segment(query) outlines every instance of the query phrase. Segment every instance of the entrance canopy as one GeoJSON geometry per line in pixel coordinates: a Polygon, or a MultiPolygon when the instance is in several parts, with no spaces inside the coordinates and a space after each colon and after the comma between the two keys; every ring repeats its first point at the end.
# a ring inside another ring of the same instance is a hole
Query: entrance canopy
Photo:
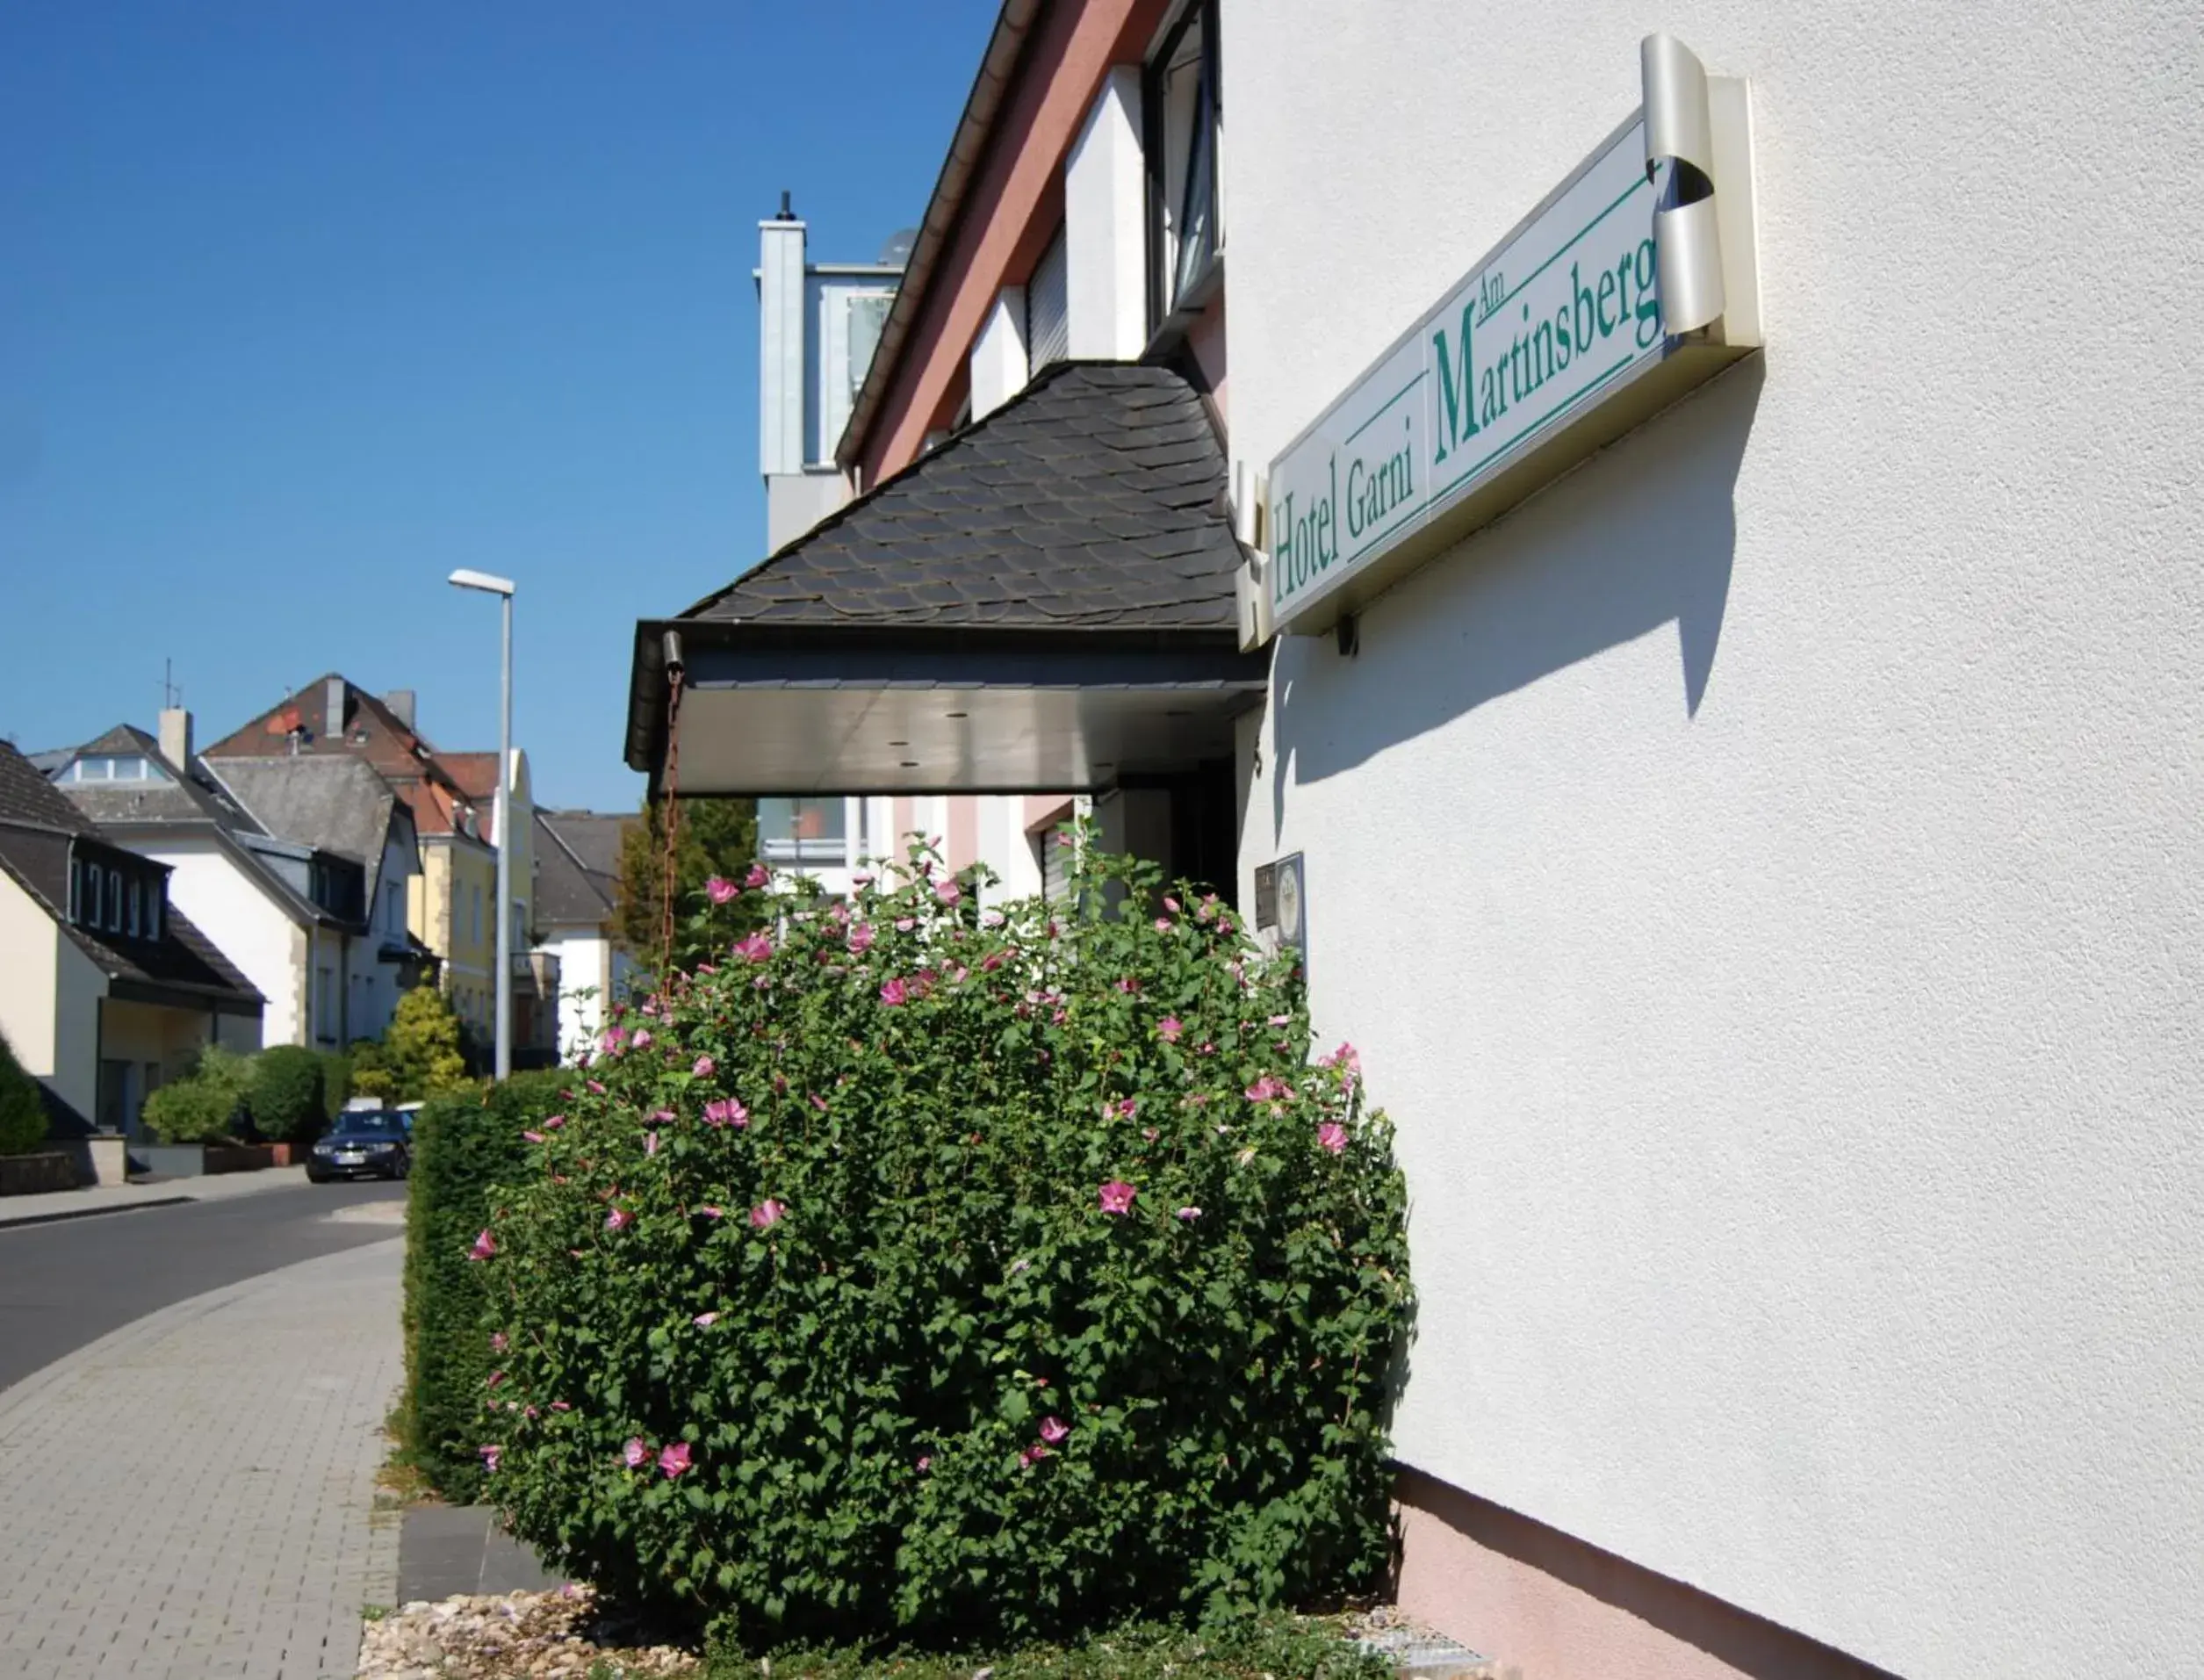
{"type": "Polygon", "coordinates": [[[1234,580],[1243,558],[1225,512],[1225,461],[1206,404],[1179,374],[1160,367],[1069,362],[1046,371],[1009,403],[922,457],[721,591],[674,618],[638,623],[630,689],[626,761],[659,785],[667,767],[670,661],[681,666],[678,784],[682,792],[765,794],[1090,790],[1230,757],[1235,717],[1261,698],[1268,656],[1239,649],[1234,580]]]}

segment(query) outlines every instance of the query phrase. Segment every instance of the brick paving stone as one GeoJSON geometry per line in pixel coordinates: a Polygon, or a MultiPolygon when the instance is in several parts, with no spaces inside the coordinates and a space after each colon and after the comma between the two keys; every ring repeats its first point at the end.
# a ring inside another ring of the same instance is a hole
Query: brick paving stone
{"type": "Polygon", "coordinates": [[[373,1511],[374,1476],[386,1449],[379,1430],[400,1380],[399,1284],[402,1244],[393,1240],[306,1261],[165,1308],[83,1348],[0,1393],[0,1674],[12,1680],[71,1680],[114,1675],[137,1680],[298,1680],[356,1672],[364,1604],[392,1604],[397,1583],[397,1517],[373,1511]]]}

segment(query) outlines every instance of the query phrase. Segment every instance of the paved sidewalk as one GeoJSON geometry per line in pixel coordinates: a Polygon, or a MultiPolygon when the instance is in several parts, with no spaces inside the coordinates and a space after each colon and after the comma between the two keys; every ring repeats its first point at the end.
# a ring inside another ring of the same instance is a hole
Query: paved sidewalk
{"type": "Polygon", "coordinates": [[[0,1227],[124,1211],[140,1207],[172,1205],[180,1201],[227,1200],[305,1184],[302,1165],[150,1182],[95,1186],[0,1198],[0,1227]]]}
{"type": "Polygon", "coordinates": [[[386,1241],[285,1267],[163,1309],[67,1356],[0,1395],[0,1673],[13,1680],[85,1680],[114,1675],[180,1680],[292,1680],[355,1673],[364,1604],[395,1599],[399,1529],[394,1512],[371,1519],[375,1473],[386,1451],[378,1430],[400,1381],[399,1288],[402,1242],[386,1241]]]}

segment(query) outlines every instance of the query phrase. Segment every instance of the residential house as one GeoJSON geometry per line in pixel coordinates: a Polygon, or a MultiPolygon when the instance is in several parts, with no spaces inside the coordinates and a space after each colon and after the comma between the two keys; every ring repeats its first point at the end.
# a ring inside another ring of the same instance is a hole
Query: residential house
{"type": "Polygon", "coordinates": [[[389,999],[355,1015],[351,976],[374,972],[390,930],[372,926],[363,861],[276,833],[234,798],[192,749],[191,714],[176,708],[161,714],[159,738],[124,725],[61,758],[53,771],[55,787],[110,839],[164,865],[169,871],[169,898],[212,939],[265,999],[263,1042],[333,1049],[377,1031],[388,1018],[389,999]]]}
{"type": "Polygon", "coordinates": [[[22,1064],[46,1088],[57,1138],[81,1139],[98,1132],[140,1137],[143,1100],[153,1090],[185,1071],[197,1051],[212,1042],[245,1053],[260,1046],[264,999],[248,977],[169,899],[170,868],[117,844],[11,746],[0,741],[0,1027],[22,1064]]]}
{"type": "MultiPolygon", "coordinates": [[[[403,992],[434,977],[438,963],[433,953],[410,933],[408,905],[421,870],[421,850],[412,810],[371,765],[350,757],[304,756],[200,761],[225,791],[270,835],[312,848],[317,860],[342,860],[348,882],[357,869],[361,895],[360,933],[314,976],[317,994],[337,996],[339,1042],[382,1036],[403,992]]],[[[324,1023],[316,1021],[317,1043],[324,1023]]]]}
{"type": "Polygon", "coordinates": [[[540,950],[556,959],[562,988],[559,996],[558,1049],[561,1060],[571,1062],[579,1051],[596,1042],[608,1001],[623,998],[639,968],[618,941],[616,926],[621,851],[624,833],[638,820],[634,817],[581,811],[553,811],[537,810],[535,898],[540,950]]]}
{"type": "MultiPolygon", "coordinates": [[[[438,958],[440,981],[457,1015],[480,1046],[486,1047],[493,1035],[496,894],[493,813],[487,797],[469,791],[414,725],[415,696],[406,689],[378,697],[333,673],[299,690],[205,749],[218,771],[223,760],[270,756],[353,756],[365,761],[393,787],[412,812],[422,866],[409,891],[409,930],[438,958]]],[[[524,894],[524,876],[513,883],[524,894]]]]}
{"type": "MultiPolygon", "coordinates": [[[[557,1058],[561,980],[556,955],[539,947],[539,923],[535,903],[537,827],[527,754],[516,748],[512,754],[507,795],[513,818],[508,891],[514,978],[512,1042],[517,1065],[545,1064],[557,1058]]],[[[475,808],[492,847],[503,847],[496,811],[498,756],[494,752],[442,753],[438,759],[475,808]]]]}
{"type": "Polygon", "coordinates": [[[855,499],[702,604],[637,626],[629,761],[666,777],[667,655],[681,660],[683,789],[1086,787],[1151,858],[1195,846],[1269,937],[1305,952],[1310,1009],[1327,1045],[1350,1039],[1408,1176],[1418,1327],[1394,1426],[1401,1603],[1529,1680],[2190,1672],[2204,1643],[2200,1482],[2204,934],[2204,596],[2197,590],[2204,319],[2188,302],[2199,163],[2192,11],[1862,0],[1838,27],[1801,0],[1692,6],[1688,47],[1600,0],[1516,9],[1290,0],[1005,0],[841,444],[855,499]]]}

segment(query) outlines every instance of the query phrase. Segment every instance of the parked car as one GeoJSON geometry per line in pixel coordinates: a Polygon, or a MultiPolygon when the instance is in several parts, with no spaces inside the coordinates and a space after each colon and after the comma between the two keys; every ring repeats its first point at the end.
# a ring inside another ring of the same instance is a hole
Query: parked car
{"type": "Polygon", "coordinates": [[[347,1110],[339,1115],[328,1134],[315,1143],[306,1170],[309,1181],[319,1184],[338,1178],[373,1177],[398,1180],[406,1179],[410,1172],[409,1117],[391,1110],[347,1110]]]}

